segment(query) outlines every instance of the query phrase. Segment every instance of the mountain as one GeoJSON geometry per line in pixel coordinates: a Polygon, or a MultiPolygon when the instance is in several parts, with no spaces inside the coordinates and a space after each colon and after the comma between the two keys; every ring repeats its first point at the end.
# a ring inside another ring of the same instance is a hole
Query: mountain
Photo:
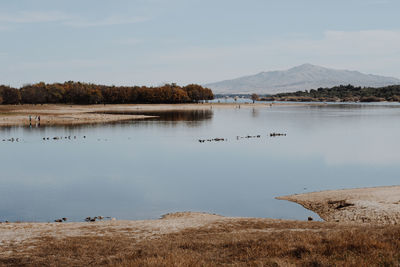
{"type": "Polygon", "coordinates": [[[272,94],[284,92],[294,92],[300,90],[305,90],[330,87],[341,85],[351,84],[355,86],[361,86],[378,87],[390,85],[400,84],[400,79],[389,77],[361,73],[357,71],[341,70],[332,69],[310,64],[304,64],[284,71],[278,71],[262,72],[255,75],[242,77],[240,78],[207,84],[205,86],[213,90],[214,93],[219,94],[253,93],[266,94],[272,94]]]}

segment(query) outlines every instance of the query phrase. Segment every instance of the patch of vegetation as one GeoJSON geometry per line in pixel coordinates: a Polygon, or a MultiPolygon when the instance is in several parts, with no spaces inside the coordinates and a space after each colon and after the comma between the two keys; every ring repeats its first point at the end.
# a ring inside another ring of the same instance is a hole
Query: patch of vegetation
{"type": "Polygon", "coordinates": [[[327,102],[379,102],[383,101],[396,102],[400,102],[400,85],[395,85],[377,88],[371,87],[355,87],[352,85],[341,85],[330,88],[321,88],[295,92],[291,93],[280,93],[261,99],[267,101],[289,101],[312,102],[316,101],[327,102]]]}
{"type": "Polygon", "coordinates": [[[0,104],[43,104],[47,103],[60,104],[133,104],[139,104],[150,103],[154,104],[161,103],[189,103],[198,102],[201,100],[210,100],[214,98],[212,90],[195,84],[184,86],[179,86],[173,83],[157,87],[135,86],[110,86],[68,81],[70,82],[60,83],[46,84],[42,82],[30,85],[26,85],[19,89],[13,88],[8,86],[0,85],[0,104]]]}

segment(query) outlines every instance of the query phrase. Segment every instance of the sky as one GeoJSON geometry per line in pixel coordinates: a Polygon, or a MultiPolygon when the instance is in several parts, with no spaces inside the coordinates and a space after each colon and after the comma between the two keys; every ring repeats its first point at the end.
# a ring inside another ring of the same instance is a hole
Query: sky
{"type": "Polygon", "coordinates": [[[398,17],[400,1],[396,0],[112,0],[17,0],[19,1],[0,1],[0,83],[17,87],[27,83],[77,81],[119,85],[158,85],[173,82],[183,85],[194,83],[204,84],[272,70],[282,70],[306,63],[339,69],[357,70],[363,72],[400,78],[400,21],[398,17]]]}

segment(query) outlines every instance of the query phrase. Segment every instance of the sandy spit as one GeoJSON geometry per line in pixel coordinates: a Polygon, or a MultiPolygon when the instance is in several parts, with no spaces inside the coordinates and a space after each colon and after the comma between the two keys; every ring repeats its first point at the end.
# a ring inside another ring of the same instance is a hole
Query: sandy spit
{"type": "Polygon", "coordinates": [[[308,209],[317,213],[324,220],[330,222],[350,222],[363,223],[386,224],[400,224],[400,186],[386,186],[382,187],[365,188],[325,191],[277,197],[277,199],[291,201],[299,204],[308,209]]]}
{"type": "Polygon", "coordinates": [[[138,105],[132,104],[100,105],[56,105],[52,104],[36,105],[0,105],[0,126],[14,126],[29,125],[29,115],[32,115],[32,125],[35,125],[38,121],[34,119],[39,115],[41,119],[40,122],[41,126],[48,125],[65,125],[86,124],[116,122],[126,120],[144,119],[154,117],[152,116],[141,115],[140,111],[148,112],[153,111],[186,110],[203,110],[217,108],[236,108],[240,105],[241,108],[269,107],[287,105],[321,105],[319,104],[285,103],[264,104],[266,103],[247,104],[225,103],[214,103],[212,104],[142,104],[138,105]],[[121,114],[121,112],[132,112],[139,113],[134,115],[130,114],[121,114]],[[104,114],[104,113],[120,112],[118,114],[104,114]]]}
{"type": "MultiPolygon", "coordinates": [[[[105,123],[132,120],[145,119],[150,118],[155,116],[135,115],[125,115],[103,114],[86,114],[71,114],[49,115],[44,115],[38,114],[38,116],[41,116],[40,124],[41,126],[50,125],[73,125],[86,124],[105,123]]],[[[27,116],[19,115],[14,116],[0,117],[0,126],[18,126],[29,125],[29,120],[27,116]]],[[[32,125],[34,126],[40,122],[35,120],[35,115],[32,118],[32,125]]]]}

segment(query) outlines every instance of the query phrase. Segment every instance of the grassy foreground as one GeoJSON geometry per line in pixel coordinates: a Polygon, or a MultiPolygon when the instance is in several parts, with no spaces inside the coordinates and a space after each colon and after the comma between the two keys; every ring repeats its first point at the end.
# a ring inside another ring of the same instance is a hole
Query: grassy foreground
{"type": "MultiPolygon", "coordinates": [[[[28,242],[24,242],[9,244],[11,253],[0,254],[0,266],[99,266],[103,265],[112,266],[214,266],[218,265],[253,266],[400,266],[400,226],[387,226],[383,227],[366,224],[362,225],[316,222],[283,221],[266,219],[225,219],[193,228],[189,227],[175,232],[138,238],[131,234],[136,229],[127,227],[119,230],[104,228],[100,231],[80,236],[65,236],[61,237],[44,235],[28,242]]],[[[95,227],[96,223],[91,225],[86,227],[95,227]]]]}

